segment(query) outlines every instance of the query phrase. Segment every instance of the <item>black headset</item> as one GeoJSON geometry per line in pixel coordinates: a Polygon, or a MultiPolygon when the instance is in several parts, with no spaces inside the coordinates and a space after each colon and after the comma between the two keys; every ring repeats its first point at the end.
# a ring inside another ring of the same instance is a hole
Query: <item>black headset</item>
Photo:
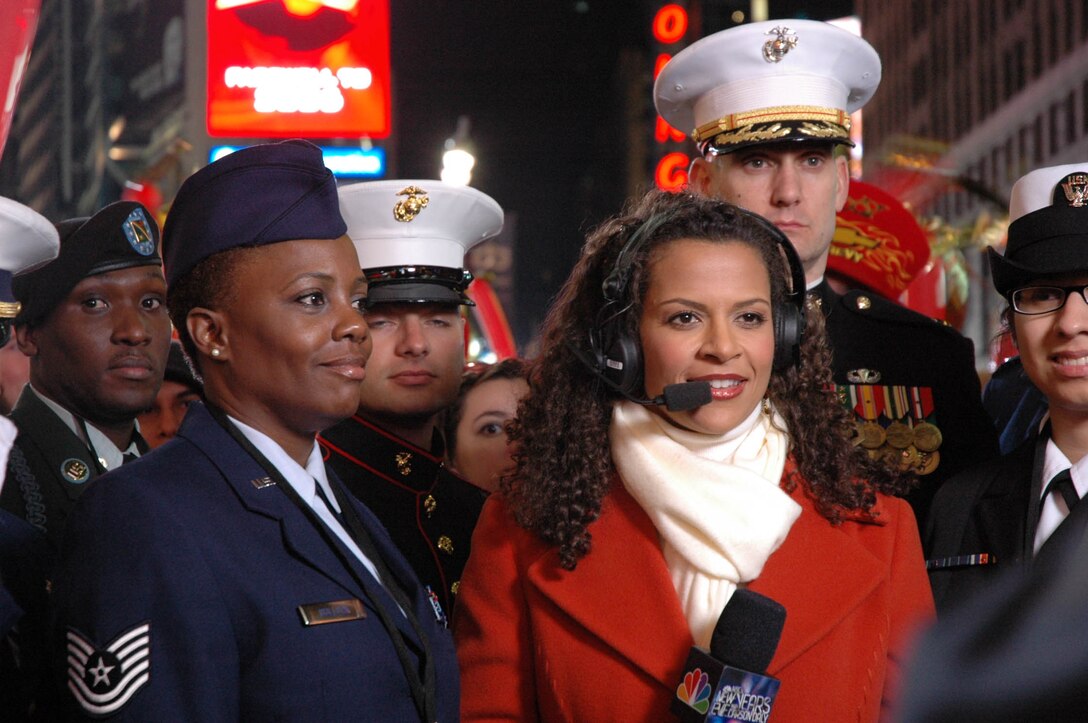
{"type": "MultiPolygon", "coordinates": [[[[596,324],[589,331],[589,343],[598,374],[623,394],[633,394],[641,376],[642,364],[639,340],[631,336],[625,328],[625,317],[632,304],[627,297],[634,259],[642,246],[657,230],[674,218],[675,214],[666,212],[651,217],[639,227],[621,249],[611,271],[602,283],[602,291],[606,302],[599,312],[596,324]]],[[[785,233],[762,217],[739,207],[733,207],[736,213],[757,223],[771,236],[786,259],[790,274],[790,287],[784,303],[775,303],[772,308],[774,343],[773,370],[783,371],[799,363],[801,345],[805,324],[805,276],[801,260],[785,233]]]]}

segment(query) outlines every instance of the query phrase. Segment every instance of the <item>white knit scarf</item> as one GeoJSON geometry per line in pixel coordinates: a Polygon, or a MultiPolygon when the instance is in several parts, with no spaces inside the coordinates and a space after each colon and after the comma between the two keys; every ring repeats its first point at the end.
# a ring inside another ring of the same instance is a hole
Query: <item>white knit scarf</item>
{"type": "Polygon", "coordinates": [[[708,646],[714,626],[737,585],[757,578],[770,555],[781,545],[802,509],[779,486],[789,446],[783,419],[775,412],[776,427],[759,406],[737,427],[721,437],[683,430],[639,405],[624,401],[614,404],[610,432],[612,456],[623,483],[651,519],[659,533],[666,562],[696,645],[708,646]]]}

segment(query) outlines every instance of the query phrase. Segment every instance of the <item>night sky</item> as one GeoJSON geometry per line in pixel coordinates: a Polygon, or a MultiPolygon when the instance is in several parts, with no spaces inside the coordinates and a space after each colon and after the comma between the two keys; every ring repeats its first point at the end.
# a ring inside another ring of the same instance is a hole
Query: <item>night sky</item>
{"type": "MultiPolygon", "coordinates": [[[[621,208],[627,192],[617,63],[623,49],[631,49],[644,59],[648,125],[652,122],[650,26],[652,11],[664,3],[621,0],[395,0],[391,2],[395,143],[390,177],[434,178],[439,173],[443,141],[454,133],[458,116],[469,115],[477,159],[472,185],[495,198],[509,212],[516,214],[515,279],[517,299],[508,313],[521,350],[537,330],[547,306],[571,268],[587,230],[621,208]]],[[[848,13],[851,2],[771,2],[771,17],[834,17],[848,13]]],[[[645,188],[650,178],[633,180],[645,188]]]]}

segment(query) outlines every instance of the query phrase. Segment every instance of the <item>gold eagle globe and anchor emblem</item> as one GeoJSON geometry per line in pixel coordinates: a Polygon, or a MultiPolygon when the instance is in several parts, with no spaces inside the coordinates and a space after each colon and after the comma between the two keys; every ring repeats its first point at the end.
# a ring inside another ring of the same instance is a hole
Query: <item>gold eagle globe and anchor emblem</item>
{"type": "Polygon", "coordinates": [[[764,59],[770,63],[778,63],[785,57],[787,53],[797,45],[798,41],[798,36],[791,34],[789,27],[777,26],[766,33],[766,35],[775,35],[776,37],[765,42],[762,49],[764,59]]]}
{"type": "Polygon", "coordinates": [[[396,202],[393,211],[394,219],[399,222],[410,222],[417,217],[422,210],[429,204],[429,198],[426,191],[417,186],[408,186],[397,193],[396,196],[408,196],[396,202]]]}

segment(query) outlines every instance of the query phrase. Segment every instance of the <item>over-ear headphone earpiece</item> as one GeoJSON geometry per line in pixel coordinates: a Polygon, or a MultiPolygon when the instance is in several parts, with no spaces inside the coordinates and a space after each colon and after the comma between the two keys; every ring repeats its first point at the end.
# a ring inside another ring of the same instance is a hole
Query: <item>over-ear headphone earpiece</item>
{"type": "MultiPolygon", "coordinates": [[[[597,322],[589,331],[589,343],[597,373],[624,394],[634,394],[641,375],[641,358],[639,340],[630,335],[626,327],[626,313],[633,303],[627,296],[634,259],[647,238],[675,217],[675,213],[667,212],[648,219],[634,232],[618,254],[611,270],[602,283],[602,293],[606,302],[599,312],[597,322]]],[[[802,262],[785,233],[764,218],[734,205],[736,213],[757,223],[769,233],[785,258],[790,276],[790,286],[785,303],[776,303],[772,310],[774,345],[773,370],[783,371],[799,363],[801,346],[805,325],[805,277],[802,262]]]]}
{"type": "Polygon", "coordinates": [[[621,249],[611,271],[602,283],[602,291],[606,303],[599,312],[597,323],[590,331],[590,347],[595,358],[597,372],[624,394],[633,394],[641,376],[641,358],[639,341],[631,336],[625,327],[627,311],[632,303],[627,297],[629,282],[633,267],[633,260],[645,241],[662,226],[673,218],[674,214],[665,213],[648,218],[631,236],[621,249]]]}

